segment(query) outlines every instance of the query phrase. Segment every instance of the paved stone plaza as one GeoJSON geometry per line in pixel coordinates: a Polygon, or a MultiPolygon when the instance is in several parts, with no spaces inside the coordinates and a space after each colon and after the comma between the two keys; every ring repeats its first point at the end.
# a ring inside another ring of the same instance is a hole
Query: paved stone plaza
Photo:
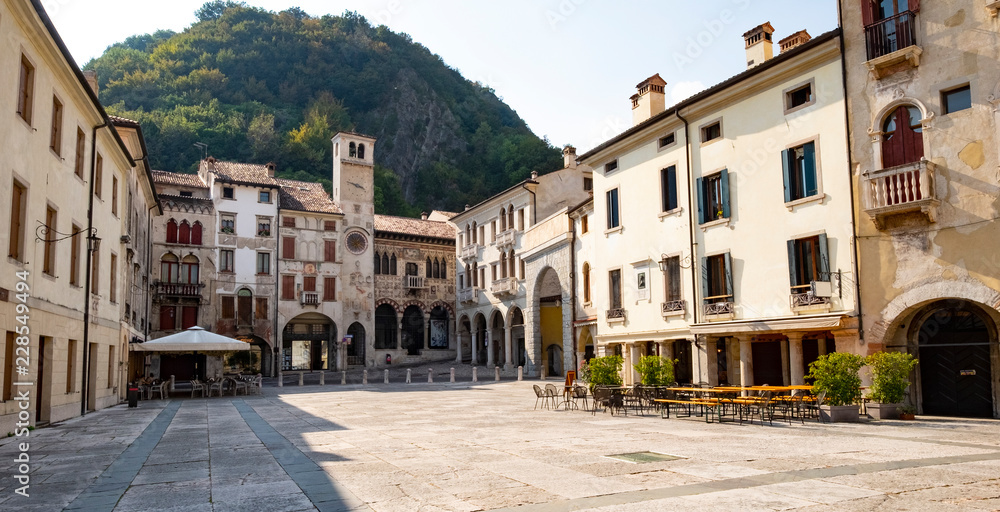
{"type": "Polygon", "coordinates": [[[1000,510],[1000,421],[938,418],[858,424],[757,425],[709,424],[698,418],[664,420],[655,415],[620,417],[598,412],[534,410],[533,381],[477,384],[385,384],[265,388],[263,396],[142,401],[138,410],[119,406],[30,433],[31,483],[28,499],[13,493],[17,437],[0,441],[0,509],[13,511],[102,510],[252,511],[345,510],[410,511],[438,510],[601,511],[710,510],[1000,510]],[[644,450],[682,457],[676,460],[636,464],[607,456],[644,450]]]}

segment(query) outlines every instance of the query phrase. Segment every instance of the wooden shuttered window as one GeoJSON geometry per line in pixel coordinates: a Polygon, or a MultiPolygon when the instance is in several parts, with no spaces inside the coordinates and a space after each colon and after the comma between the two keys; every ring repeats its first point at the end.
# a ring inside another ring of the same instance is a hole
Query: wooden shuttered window
{"type": "Polygon", "coordinates": [[[323,285],[323,301],[336,301],[336,277],[325,277],[323,285]]]}
{"type": "Polygon", "coordinates": [[[316,292],[316,277],[307,276],[303,278],[303,292],[316,292]]]}
{"type": "Polygon", "coordinates": [[[336,245],[337,245],[335,240],[324,240],[324,262],[336,262],[336,245]]]}
{"type": "Polygon", "coordinates": [[[295,296],[295,276],[281,276],[281,300],[294,300],[295,296]]]}
{"type": "Polygon", "coordinates": [[[288,260],[295,260],[295,237],[282,237],[282,258],[288,260]]]}
{"type": "Polygon", "coordinates": [[[222,319],[235,319],[235,296],[224,296],[221,298],[222,304],[222,319]]]}

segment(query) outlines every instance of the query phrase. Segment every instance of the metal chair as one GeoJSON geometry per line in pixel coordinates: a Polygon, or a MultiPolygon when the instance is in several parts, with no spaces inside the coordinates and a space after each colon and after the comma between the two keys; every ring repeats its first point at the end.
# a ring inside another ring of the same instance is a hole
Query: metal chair
{"type": "Polygon", "coordinates": [[[157,385],[151,385],[149,389],[149,399],[153,399],[154,395],[159,394],[161,399],[167,398],[167,387],[169,383],[165,381],[157,385]]]}
{"type": "Polygon", "coordinates": [[[543,408],[546,408],[548,403],[548,399],[541,388],[536,384],[532,386],[536,395],[536,400],[534,410],[537,410],[538,404],[541,400],[543,408]]]}
{"type": "Polygon", "coordinates": [[[544,389],[546,397],[551,400],[552,406],[553,409],[558,408],[558,398],[560,395],[558,388],[552,384],[546,384],[544,389]]]}
{"type": "Polygon", "coordinates": [[[213,396],[214,391],[218,390],[220,398],[223,394],[224,379],[211,379],[208,383],[208,395],[209,397],[213,396]]]}
{"type": "Polygon", "coordinates": [[[582,400],[584,405],[584,409],[588,409],[588,389],[583,386],[574,386],[572,392],[572,396],[575,402],[577,400],[582,400]]]}

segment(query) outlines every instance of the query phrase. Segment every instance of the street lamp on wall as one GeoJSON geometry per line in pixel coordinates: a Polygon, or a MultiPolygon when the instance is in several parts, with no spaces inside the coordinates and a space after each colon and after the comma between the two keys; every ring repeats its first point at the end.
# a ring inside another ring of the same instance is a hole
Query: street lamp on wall
{"type": "MultiPolygon", "coordinates": [[[[667,255],[661,253],[661,258],[658,262],[658,265],[661,272],[667,272],[667,262],[670,257],[667,255]]],[[[688,257],[680,258],[678,263],[681,268],[687,269],[691,268],[691,258],[689,255],[688,257]]]]}
{"type": "Polygon", "coordinates": [[[79,235],[86,234],[87,244],[88,250],[92,252],[98,252],[102,238],[97,236],[97,229],[82,230],[69,234],[59,232],[49,226],[41,223],[36,229],[36,241],[47,243],[54,243],[73,238],[79,235]]]}

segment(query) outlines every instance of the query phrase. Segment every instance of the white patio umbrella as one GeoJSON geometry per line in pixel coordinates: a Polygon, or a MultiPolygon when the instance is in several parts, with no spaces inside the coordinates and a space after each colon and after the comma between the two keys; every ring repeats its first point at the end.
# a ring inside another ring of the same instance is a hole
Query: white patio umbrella
{"type": "Polygon", "coordinates": [[[197,352],[250,350],[251,345],[245,342],[210,332],[200,327],[196,326],[179,333],[141,343],[131,344],[132,350],[138,351],[161,352],[197,352]]]}

